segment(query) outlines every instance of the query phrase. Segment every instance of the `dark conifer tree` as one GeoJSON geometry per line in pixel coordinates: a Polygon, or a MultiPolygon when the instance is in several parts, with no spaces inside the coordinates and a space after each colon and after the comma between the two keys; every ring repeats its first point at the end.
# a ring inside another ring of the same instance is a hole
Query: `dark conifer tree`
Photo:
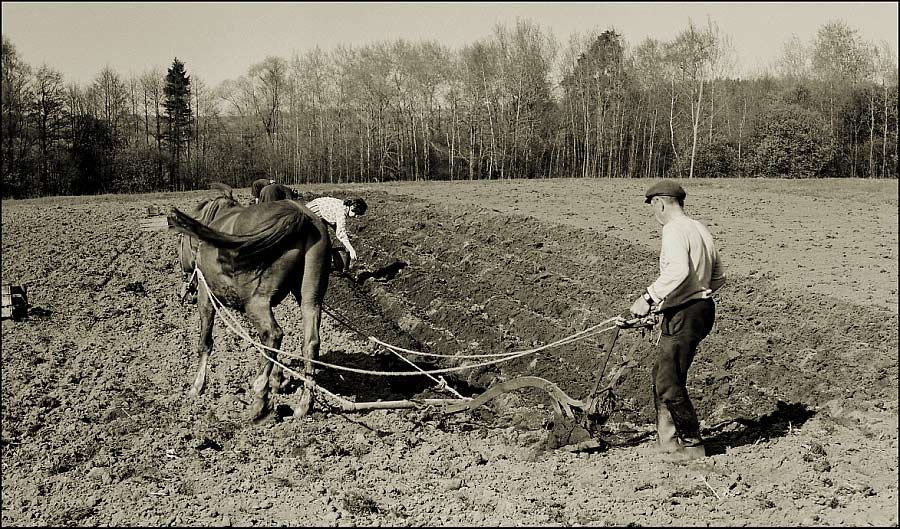
{"type": "Polygon", "coordinates": [[[181,163],[186,144],[189,148],[190,133],[192,122],[191,96],[190,79],[186,72],[184,64],[176,58],[167,72],[164,92],[165,98],[164,105],[165,119],[167,127],[165,139],[169,146],[171,155],[170,166],[170,190],[184,190],[186,187],[179,175],[181,163]]]}

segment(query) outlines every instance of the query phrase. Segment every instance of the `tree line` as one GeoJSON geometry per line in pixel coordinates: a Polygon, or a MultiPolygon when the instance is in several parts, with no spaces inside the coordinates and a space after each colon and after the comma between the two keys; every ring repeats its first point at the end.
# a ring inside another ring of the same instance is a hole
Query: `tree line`
{"type": "Polygon", "coordinates": [[[2,42],[2,189],[4,197],[187,190],[219,180],[240,188],[263,176],[290,184],[430,180],[579,177],[673,178],[782,177],[897,178],[898,75],[894,51],[885,43],[870,43],[840,20],[824,24],[808,43],[792,37],[771,69],[745,79],[737,75],[738,61],[730,40],[713,21],[689,25],[670,41],[648,38],[632,46],[614,29],[570,36],[564,44],[532,21],[518,20],[513,27],[497,25],[491,35],[455,50],[432,41],[396,41],[327,50],[317,48],[285,58],[270,56],[251,66],[245,75],[210,88],[176,58],[166,71],[156,67],[127,79],[107,66],[86,86],[68,82],[52,66],[29,66],[4,34],[2,42]]]}

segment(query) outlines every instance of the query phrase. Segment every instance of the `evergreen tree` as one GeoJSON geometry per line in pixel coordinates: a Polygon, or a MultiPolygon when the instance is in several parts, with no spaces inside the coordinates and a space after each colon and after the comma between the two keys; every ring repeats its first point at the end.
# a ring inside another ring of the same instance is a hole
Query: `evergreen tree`
{"type": "Polygon", "coordinates": [[[27,157],[33,145],[34,131],[29,125],[28,107],[33,95],[30,87],[32,74],[30,66],[21,58],[15,46],[6,35],[2,35],[2,49],[0,49],[0,64],[2,72],[0,76],[0,92],[2,92],[2,131],[0,145],[0,175],[4,197],[9,196],[27,196],[31,193],[34,170],[34,163],[27,157]]]}
{"type": "Polygon", "coordinates": [[[165,98],[164,105],[165,119],[167,127],[164,137],[169,146],[171,155],[170,166],[170,187],[173,191],[186,189],[184,183],[179,177],[182,157],[186,145],[189,150],[190,132],[193,119],[192,115],[190,79],[186,72],[184,64],[175,57],[171,68],[167,72],[164,92],[165,98]]]}

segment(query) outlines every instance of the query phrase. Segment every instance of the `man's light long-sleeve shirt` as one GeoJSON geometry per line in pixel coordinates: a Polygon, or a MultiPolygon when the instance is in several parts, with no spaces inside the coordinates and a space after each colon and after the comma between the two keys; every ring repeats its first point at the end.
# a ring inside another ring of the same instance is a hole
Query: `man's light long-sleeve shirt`
{"type": "Polygon", "coordinates": [[[694,299],[708,298],[725,283],[724,270],[719,258],[712,236],[707,228],[702,223],[687,216],[675,218],[664,225],[662,230],[660,259],[660,275],[652,285],[647,289],[654,301],[658,303],[657,311],[676,307],[694,299]]]}
{"type": "Polygon", "coordinates": [[[306,206],[323,220],[327,224],[332,227],[335,231],[336,238],[345,246],[352,257],[355,257],[355,251],[350,243],[346,227],[346,212],[343,200],[332,197],[321,197],[308,202],[306,206]]]}

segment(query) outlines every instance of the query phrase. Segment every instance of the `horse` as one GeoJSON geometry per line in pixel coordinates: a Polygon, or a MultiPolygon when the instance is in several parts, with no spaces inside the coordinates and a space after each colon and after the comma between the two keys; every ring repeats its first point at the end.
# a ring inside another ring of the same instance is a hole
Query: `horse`
{"type": "MultiPolygon", "coordinates": [[[[321,307],[328,284],[331,241],[327,229],[320,219],[301,204],[289,200],[241,207],[223,185],[224,195],[200,203],[195,210],[196,218],[173,207],[167,218],[169,227],[186,236],[189,256],[185,256],[185,240],[181,243],[182,264],[193,262],[205,280],[198,285],[198,310],[202,321],[198,345],[199,367],[189,394],[192,398],[201,395],[205,387],[208,361],[213,348],[212,329],[215,317],[215,309],[209,296],[210,292],[224,304],[245,313],[258,332],[261,344],[273,349],[279,349],[284,335],[271,310],[281,303],[290,292],[301,307],[304,330],[303,348],[305,381],[296,415],[305,416],[314,402],[311,382],[314,371],[312,361],[319,358],[321,307]],[[193,249],[190,239],[199,240],[197,250],[193,249]]],[[[270,394],[281,391],[283,371],[261,353],[257,375],[252,386],[257,396],[250,409],[250,418],[255,421],[262,419],[273,410],[270,394]]],[[[268,356],[277,360],[277,353],[267,349],[268,356]]]]}
{"type": "MultiPolygon", "coordinates": [[[[302,196],[294,188],[282,184],[274,183],[264,187],[259,194],[258,203],[272,202],[282,200],[297,200],[302,196]]],[[[350,270],[350,261],[348,252],[344,246],[341,244],[332,248],[332,259],[331,270],[337,272],[349,274],[350,270]]],[[[361,199],[357,198],[345,201],[345,205],[360,208],[364,213],[366,206],[365,202],[361,199]],[[361,201],[362,205],[358,206],[361,201]]]]}
{"type": "Polygon", "coordinates": [[[259,178],[261,179],[254,180],[251,184],[251,194],[253,199],[253,203],[257,203],[261,200],[259,198],[261,190],[266,186],[275,183],[275,180],[266,178],[259,178]]]}
{"type": "Polygon", "coordinates": [[[300,195],[297,191],[290,187],[282,184],[273,183],[261,188],[258,199],[259,203],[268,202],[272,202],[280,200],[285,200],[289,199],[294,200],[298,199],[300,195]]]}

